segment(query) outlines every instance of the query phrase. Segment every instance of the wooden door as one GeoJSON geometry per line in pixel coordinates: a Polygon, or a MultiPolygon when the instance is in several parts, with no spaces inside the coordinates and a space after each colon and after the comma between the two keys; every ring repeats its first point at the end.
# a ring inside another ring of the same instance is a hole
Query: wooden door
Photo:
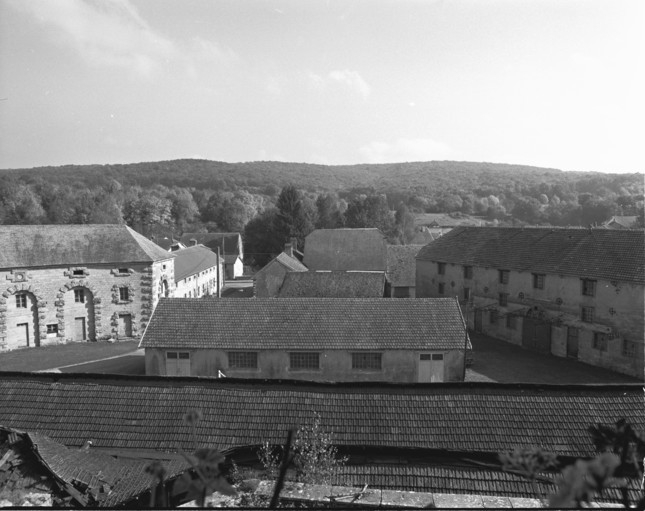
{"type": "Polygon", "coordinates": [[[82,341],[86,340],[86,319],[83,317],[76,317],[74,325],[74,336],[73,341],[82,341]]]}
{"type": "Polygon", "coordinates": [[[540,353],[549,354],[551,353],[551,324],[547,322],[543,322],[529,317],[523,317],[522,344],[523,347],[540,353]]]}
{"type": "Polygon", "coordinates": [[[29,331],[29,323],[17,323],[18,337],[18,346],[30,346],[29,331]]]}
{"type": "Polygon", "coordinates": [[[130,314],[120,314],[118,317],[118,325],[117,334],[119,338],[132,337],[132,318],[130,314]]]}
{"type": "Polygon", "coordinates": [[[579,332],[578,328],[574,327],[568,327],[567,332],[567,357],[574,358],[578,359],[578,336],[579,332]]]}
{"type": "Polygon", "coordinates": [[[436,354],[424,353],[420,354],[418,370],[418,382],[422,383],[425,382],[444,382],[444,365],[443,354],[436,354]]]}

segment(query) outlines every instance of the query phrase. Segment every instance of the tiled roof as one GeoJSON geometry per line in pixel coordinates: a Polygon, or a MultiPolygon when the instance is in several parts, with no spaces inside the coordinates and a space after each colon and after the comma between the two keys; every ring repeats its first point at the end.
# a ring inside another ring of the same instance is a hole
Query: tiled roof
{"type": "Polygon", "coordinates": [[[288,272],[278,293],[278,297],[283,298],[316,297],[341,298],[380,298],[384,297],[385,281],[385,272],[362,272],[354,271],[350,272],[334,271],[308,271],[306,272],[288,272]]]}
{"type": "Polygon", "coordinates": [[[316,229],[306,237],[303,262],[310,270],[371,271],[386,271],[386,246],[383,234],[378,229],[370,228],[366,229],[316,229]]]}
{"type": "Polygon", "coordinates": [[[173,256],[151,241],[125,225],[85,224],[87,225],[0,225],[0,268],[24,268],[38,266],[97,264],[107,263],[149,262],[172,258],[173,256]]]}
{"type": "Polygon", "coordinates": [[[445,227],[468,226],[477,226],[481,224],[480,220],[468,217],[464,218],[458,218],[442,213],[425,213],[421,214],[416,214],[414,220],[415,226],[430,226],[445,227]]]}
{"type": "Polygon", "coordinates": [[[213,446],[223,451],[229,448],[258,445],[266,441],[275,444],[284,443],[289,427],[310,423],[314,411],[320,414],[322,428],[333,433],[336,445],[428,449],[473,453],[496,453],[524,447],[539,447],[564,456],[592,456],[595,449],[586,428],[597,423],[612,425],[622,417],[638,431],[645,430],[642,385],[599,385],[571,386],[475,383],[395,384],[353,382],[332,384],[287,381],[152,377],[120,377],[113,375],[38,374],[33,373],[0,373],[0,425],[40,433],[68,446],[80,446],[89,438],[97,448],[172,451],[178,449],[193,450],[191,430],[183,421],[184,414],[191,409],[200,409],[204,417],[196,427],[197,443],[202,446],[213,446]]]}
{"type": "Polygon", "coordinates": [[[295,272],[304,272],[308,271],[308,268],[296,258],[289,255],[284,252],[282,252],[271,262],[275,261],[282,265],[290,271],[295,272]]]}
{"type": "Polygon", "coordinates": [[[458,302],[451,298],[399,299],[366,298],[362,299],[340,298],[258,298],[240,301],[211,299],[207,300],[194,300],[182,298],[161,299],[153,314],[140,345],[145,348],[294,349],[402,349],[411,350],[446,349],[463,349],[465,330],[458,302]]]}
{"type": "Polygon", "coordinates": [[[493,268],[605,279],[611,281],[627,281],[645,283],[645,230],[626,230],[563,228],[502,228],[484,227],[480,228],[458,227],[422,249],[416,259],[493,268]]]}
{"type": "Polygon", "coordinates": [[[172,252],[175,256],[175,281],[180,281],[190,276],[210,268],[217,267],[217,254],[202,245],[198,245],[172,252]]]}
{"type": "MultiPolygon", "coordinates": [[[[150,461],[117,459],[91,447],[86,450],[70,448],[40,433],[17,433],[29,445],[44,468],[57,479],[71,486],[87,499],[86,504],[110,507],[131,500],[150,489],[153,478],[144,471],[150,461]]],[[[165,460],[166,478],[170,480],[191,467],[184,459],[165,460]]]]}
{"type": "Polygon", "coordinates": [[[388,278],[392,286],[397,287],[414,287],[416,275],[416,262],[415,258],[422,247],[421,245],[387,245],[387,272],[388,278]]]}
{"type": "Polygon", "coordinates": [[[201,244],[215,251],[220,247],[221,255],[242,255],[240,251],[241,251],[240,233],[185,233],[181,236],[180,240],[184,245],[189,246],[193,245],[193,240],[195,240],[197,244],[201,244]]]}

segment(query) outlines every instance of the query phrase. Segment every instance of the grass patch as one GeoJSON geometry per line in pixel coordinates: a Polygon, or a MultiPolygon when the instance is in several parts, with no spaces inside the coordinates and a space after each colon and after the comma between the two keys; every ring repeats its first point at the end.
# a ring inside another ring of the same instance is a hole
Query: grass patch
{"type": "Polygon", "coordinates": [[[105,358],[122,355],[134,351],[138,348],[138,341],[126,341],[111,343],[101,341],[97,342],[88,342],[19,349],[0,353],[0,371],[36,371],[50,369],[77,363],[89,362],[105,358]]]}

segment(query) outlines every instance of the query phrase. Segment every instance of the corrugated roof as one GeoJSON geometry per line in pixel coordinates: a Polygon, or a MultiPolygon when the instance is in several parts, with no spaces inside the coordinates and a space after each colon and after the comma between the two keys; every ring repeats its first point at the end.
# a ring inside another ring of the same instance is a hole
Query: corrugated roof
{"type": "Polygon", "coordinates": [[[392,286],[397,287],[414,287],[416,276],[416,256],[423,246],[421,245],[387,245],[387,272],[388,278],[392,286]]]}
{"type": "Polygon", "coordinates": [[[386,271],[386,243],[383,235],[378,229],[372,228],[365,229],[316,229],[306,237],[303,262],[310,270],[368,271],[386,271]]]}
{"type": "Polygon", "coordinates": [[[22,268],[40,266],[77,265],[111,263],[152,262],[175,257],[154,243],[125,225],[84,224],[82,225],[0,225],[0,268],[22,268]]]}
{"type": "Polygon", "coordinates": [[[198,245],[172,252],[175,256],[175,281],[180,281],[190,276],[210,268],[217,267],[217,254],[202,245],[198,245]]]}
{"type": "Polygon", "coordinates": [[[344,298],[260,298],[238,301],[221,299],[197,300],[182,298],[167,298],[160,300],[141,341],[141,347],[173,348],[262,349],[389,349],[463,349],[465,330],[458,302],[451,298],[398,299],[367,298],[360,299],[344,298]]]}
{"type": "Polygon", "coordinates": [[[611,281],[627,281],[645,283],[645,230],[584,229],[580,228],[530,228],[458,227],[426,246],[419,253],[416,259],[519,271],[527,271],[605,279],[611,281]]]}
{"type": "Polygon", "coordinates": [[[240,233],[184,233],[179,240],[186,246],[191,246],[194,239],[197,244],[201,244],[215,251],[220,247],[221,255],[235,255],[242,256],[241,238],[240,233]]]}
{"type": "MultiPolygon", "coordinates": [[[[95,447],[159,451],[193,450],[193,438],[182,417],[190,409],[200,410],[203,416],[195,431],[198,445],[216,447],[221,450],[264,443],[283,444],[290,427],[311,423],[313,412],[320,413],[323,430],[333,432],[336,445],[430,449],[476,453],[497,453],[523,447],[538,447],[565,456],[592,456],[595,448],[586,428],[597,423],[612,425],[622,417],[637,430],[645,430],[642,385],[587,385],[571,386],[475,383],[431,384],[368,384],[359,382],[331,384],[304,382],[193,378],[149,377],[120,377],[113,375],[38,374],[34,373],[0,373],[0,424],[47,435],[56,441],[69,446],[81,446],[86,439],[92,439],[95,447]]],[[[242,300],[227,300],[239,304],[242,300]]]]}
{"type": "Polygon", "coordinates": [[[278,293],[279,298],[321,297],[334,298],[380,298],[384,297],[385,281],[385,272],[362,272],[356,271],[347,272],[337,271],[307,271],[305,272],[288,272],[278,293]]]}

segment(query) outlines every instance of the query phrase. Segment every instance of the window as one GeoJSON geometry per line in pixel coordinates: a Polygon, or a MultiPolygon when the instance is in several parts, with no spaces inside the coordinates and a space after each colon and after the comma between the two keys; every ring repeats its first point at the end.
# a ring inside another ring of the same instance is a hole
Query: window
{"type": "Polygon", "coordinates": [[[506,315],[506,327],[510,329],[515,329],[515,316],[514,316],[510,314],[506,315]]]}
{"type": "Polygon", "coordinates": [[[128,301],[129,299],[129,291],[128,287],[120,287],[119,290],[119,299],[122,301],[128,301]]]}
{"type": "Polygon", "coordinates": [[[466,279],[472,279],[473,277],[473,270],[472,266],[463,266],[463,278],[466,279]]]}
{"type": "Polygon", "coordinates": [[[637,348],[638,344],[637,342],[624,339],[622,349],[622,355],[626,357],[632,358],[636,356],[637,348]]]}
{"type": "Polygon", "coordinates": [[[84,276],[85,274],[84,270],[82,269],[76,269],[72,271],[73,276],[84,276]]]}
{"type": "Polygon", "coordinates": [[[257,352],[228,352],[228,367],[231,369],[258,369],[257,352]]]}
{"type": "Polygon", "coordinates": [[[595,296],[596,286],[596,282],[595,280],[587,279],[581,279],[581,291],[582,295],[587,296],[595,296]]]}
{"type": "Polygon", "coordinates": [[[468,301],[471,297],[470,288],[464,288],[463,290],[463,294],[464,300],[468,301]]]}
{"type": "Polygon", "coordinates": [[[20,293],[15,295],[16,303],[16,307],[19,308],[27,308],[27,295],[24,293],[20,293]]]}
{"type": "Polygon", "coordinates": [[[508,304],[508,293],[499,293],[499,305],[502,306],[507,306],[508,304]]]}
{"type": "Polygon", "coordinates": [[[511,273],[507,270],[499,270],[499,283],[504,284],[508,284],[509,282],[509,273],[511,273]]]}
{"type": "Polygon", "coordinates": [[[536,289],[544,289],[545,275],[543,274],[533,274],[533,288],[536,289]]]}
{"type": "Polygon", "coordinates": [[[583,306],[582,308],[581,315],[581,319],[583,322],[592,323],[594,319],[594,308],[592,307],[583,306]]]}
{"type": "Polygon", "coordinates": [[[46,324],[47,332],[46,330],[47,335],[53,335],[51,336],[58,334],[58,324],[48,324],[47,326],[46,324]]]}
{"type": "Polygon", "coordinates": [[[438,283],[438,293],[440,294],[444,294],[445,290],[445,284],[443,283],[438,283]]]}
{"type": "Polygon", "coordinates": [[[166,374],[169,376],[190,376],[190,352],[166,352],[166,374]]]}
{"type": "Polygon", "coordinates": [[[608,339],[607,334],[598,332],[594,332],[593,348],[602,351],[607,351],[607,347],[608,339]]]}
{"type": "Polygon", "coordinates": [[[74,292],[74,296],[75,302],[80,303],[85,303],[85,297],[84,290],[82,289],[75,289],[74,292]]]}
{"type": "Polygon", "coordinates": [[[320,370],[319,361],[319,353],[311,352],[289,352],[290,362],[289,370],[320,370]]]}
{"type": "Polygon", "coordinates": [[[118,268],[118,273],[121,274],[129,274],[129,272],[128,268],[118,268]]]}
{"type": "Polygon", "coordinates": [[[359,352],[357,353],[352,353],[352,369],[357,370],[373,370],[380,371],[382,368],[381,362],[382,362],[382,353],[359,352]]]}
{"type": "Polygon", "coordinates": [[[438,274],[441,275],[445,275],[446,263],[440,262],[437,263],[438,274]]]}
{"type": "Polygon", "coordinates": [[[489,319],[490,324],[496,324],[498,319],[498,312],[495,310],[491,310],[490,313],[490,321],[489,319]]]}

